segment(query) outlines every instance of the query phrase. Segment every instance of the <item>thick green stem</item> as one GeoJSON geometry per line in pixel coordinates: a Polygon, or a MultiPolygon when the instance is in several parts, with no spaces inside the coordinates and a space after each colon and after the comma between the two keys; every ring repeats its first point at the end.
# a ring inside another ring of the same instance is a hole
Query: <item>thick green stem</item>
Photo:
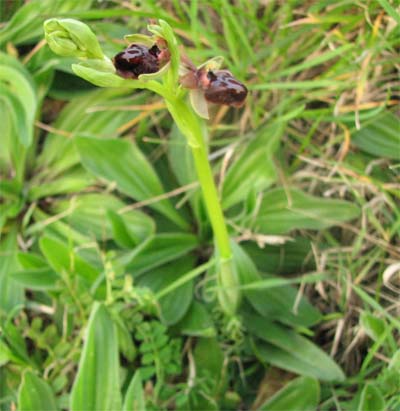
{"type": "Polygon", "coordinates": [[[192,150],[197,174],[202,191],[203,197],[214,234],[214,239],[217,250],[217,270],[218,296],[221,306],[226,313],[230,315],[234,314],[239,303],[240,297],[237,287],[237,281],[228,232],[225,221],[213,175],[208,158],[208,152],[205,137],[200,119],[187,104],[185,100],[181,97],[166,101],[168,109],[173,117],[181,132],[185,135],[192,150]]]}
{"type": "Polygon", "coordinates": [[[232,255],[229,237],[224,218],[218,194],[214,180],[207,153],[207,149],[202,126],[201,121],[193,111],[188,106],[185,100],[178,98],[171,101],[167,101],[167,106],[176,123],[181,131],[187,139],[191,147],[195,163],[197,175],[199,180],[202,191],[205,204],[213,230],[216,244],[220,257],[225,260],[229,260],[232,255]]]}
{"type": "Polygon", "coordinates": [[[201,187],[205,204],[213,230],[217,247],[221,258],[226,259],[230,259],[232,254],[230,247],[229,238],[216,187],[214,181],[212,171],[209,163],[206,149],[204,144],[197,147],[192,147],[192,151],[195,162],[198,177],[201,187]]]}

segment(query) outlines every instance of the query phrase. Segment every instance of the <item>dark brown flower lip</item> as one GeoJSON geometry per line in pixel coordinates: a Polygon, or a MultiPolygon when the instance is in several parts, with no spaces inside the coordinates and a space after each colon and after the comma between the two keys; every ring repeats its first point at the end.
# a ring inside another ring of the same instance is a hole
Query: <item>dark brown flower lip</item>
{"type": "Polygon", "coordinates": [[[235,78],[228,70],[218,70],[216,71],[208,71],[202,79],[202,86],[204,90],[204,94],[205,98],[208,102],[236,107],[241,107],[244,103],[248,93],[246,86],[235,78]]]}
{"type": "Polygon", "coordinates": [[[170,57],[169,50],[165,48],[161,48],[156,44],[150,47],[140,44],[131,44],[124,50],[116,55],[113,59],[113,63],[116,69],[117,74],[125,78],[136,79],[143,74],[150,74],[158,72],[169,60],[170,57]]]}
{"type": "Polygon", "coordinates": [[[248,90],[246,86],[235,78],[231,72],[227,70],[217,70],[211,69],[209,65],[205,64],[197,68],[193,64],[186,56],[184,56],[183,67],[184,74],[180,77],[180,82],[183,87],[193,90],[202,90],[205,100],[211,103],[226,105],[237,107],[242,107],[248,94],[248,90]]]}

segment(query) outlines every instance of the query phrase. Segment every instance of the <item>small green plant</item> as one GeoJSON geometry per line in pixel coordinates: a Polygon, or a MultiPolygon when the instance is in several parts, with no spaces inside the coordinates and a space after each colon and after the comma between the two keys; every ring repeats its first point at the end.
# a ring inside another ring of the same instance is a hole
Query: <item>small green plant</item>
{"type": "Polygon", "coordinates": [[[398,16],[391,0],[361,2],[248,2],[239,0],[115,2],[91,0],[20,0],[0,3],[0,123],[3,127],[0,148],[0,410],[172,410],[193,411],[253,409],[269,411],[398,410],[399,368],[396,268],[399,219],[396,181],[399,142],[395,66],[398,16]],[[146,33],[143,18],[153,16],[146,33]],[[232,72],[221,69],[221,57],[232,72]]]}
{"type": "Polygon", "coordinates": [[[154,394],[153,398],[156,405],[160,398],[166,401],[170,395],[168,391],[167,383],[168,377],[178,376],[182,373],[181,356],[181,350],[182,348],[180,339],[171,339],[167,333],[167,327],[161,323],[153,320],[153,321],[144,322],[138,326],[134,336],[140,343],[139,349],[141,356],[141,375],[144,381],[148,380],[152,377],[156,377],[156,384],[154,388],[154,394]]]}
{"type": "Polygon", "coordinates": [[[197,112],[207,118],[206,99],[213,102],[235,105],[243,103],[247,93],[247,89],[228,72],[220,70],[221,58],[212,59],[196,69],[187,63],[186,67],[181,60],[177,42],[170,26],[161,19],[159,25],[151,24],[147,29],[154,35],[148,36],[138,34],[128,35],[124,38],[130,45],[125,51],[117,54],[112,61],[104,54],[93,32],[83,23],[69,19],[51,19],[44,23],[46,39],[53,51],[59,55],[77,57],[85,60],[72,66],[73,71],[79,76],[96,85],[103,87],[123,87],[131,89],[147,89],[155,92],[164,98],[168,110],[191,148],[198,177],[211,224],[213,228],[216,247],[216,254],[218,297],[223,311],[232,317],[235,313],[240,299],[237,274],[232,254],[229,237],[212,171],[207,156],[208,151],[206,128],[197,112]],[[192,106],[187,103],[186,90],[182,85],[190,86],[192,106]],[[180,81],[180,72],[183,72],[183,80],[180,81]]]}

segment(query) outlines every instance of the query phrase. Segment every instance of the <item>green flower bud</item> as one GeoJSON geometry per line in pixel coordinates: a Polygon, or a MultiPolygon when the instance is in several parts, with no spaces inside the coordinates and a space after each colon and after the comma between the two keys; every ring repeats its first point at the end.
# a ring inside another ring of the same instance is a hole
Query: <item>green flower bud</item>
{"type": "Polygon", "coordinates": [[[70,56],[91,59],[103,59],[104,55],[97,39],[95,35],[87,25],[79,21],[72,19],[48,19],[44,24],[45,38],[51,49],[57,54],[63,56],[70,56]]]}

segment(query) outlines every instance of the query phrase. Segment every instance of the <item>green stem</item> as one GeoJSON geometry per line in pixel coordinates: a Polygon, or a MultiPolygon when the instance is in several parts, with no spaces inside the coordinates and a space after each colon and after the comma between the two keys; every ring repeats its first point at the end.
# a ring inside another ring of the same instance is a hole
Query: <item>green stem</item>
{"type": "Polygon", "coordinates": [[[217,250],[217,263],[216,274],[218,290],[217,294],[221,307],[226,314],[233,316],[236,311],[240,301],[240,293],[237,288],[238,283],[228,232],[213,175],[208,158],[207,146],[200,118],[194,112],[187,104],[182,96],[172,99],[166,100],[167,106],[178,127],[187,139],[192,151],[197,173],[208,215],[214,234],[214,239],[217,250]]]}
{"type": "Polygon", "coordinates": [[[202,190],[204,199],[211,224],[213,228],[216,244],[221,258],[226,259],[230,259],[232,254],[230,247],[229,238],[216,187],[214,181],[206,150],[203,143],[203,146],[192,147],[192,151],[195,162],[197,174],[202,190]]]}
{"type": "Polygon", "coordinates": [[[192,150],[197,174],[206,207],[214,235],[214,239],[217,251],[217,275],[218,297],[220,303],[223,310],[230,316],[234,315],[240,300],[240,294],[237,288],[237,279],[232,254],[229,236],[217,190],[208,158],[208,151],[202,125],[200,119],[188,105],[182,96],[166,100],[167,107],[174,119],[181,132],[185,135],[192,150]]]}
{"type": "Polygon", "coordinates": [[[229,237],[217,190],[208,158],[207,149],[201,122],[197,115],[190,109],[185,101],[181,97],[167,102],[167,106],[176,123],[181,131],[187,138],[193,154],[197,174],[202,191],[204,200],[215,238],[215,241],[220,257],[225,260],[229,260],[232,256],[229,237]]]}

